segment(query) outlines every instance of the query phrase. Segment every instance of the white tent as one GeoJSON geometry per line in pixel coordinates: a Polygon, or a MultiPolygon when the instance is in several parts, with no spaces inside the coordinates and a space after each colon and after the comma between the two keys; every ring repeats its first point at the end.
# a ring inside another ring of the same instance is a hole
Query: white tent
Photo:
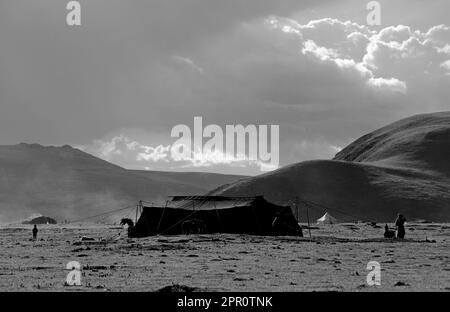
{"type": "Polygon", "coordinates": [[[340,222],[334,217],[328,213],[325,213],[321,218],[317,219],[317,224],[335,224],[340,222]]]}

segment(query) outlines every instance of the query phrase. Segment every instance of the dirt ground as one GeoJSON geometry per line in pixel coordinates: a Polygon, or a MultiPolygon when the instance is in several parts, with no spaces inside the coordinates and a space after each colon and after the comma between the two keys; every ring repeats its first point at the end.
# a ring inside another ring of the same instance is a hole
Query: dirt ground
{"type": "Polygon", "coordinates": [[[132,239],[126,238],[126,230],[116,226],[88,224],[68,224],[39,226],[38,241],[30,241],[32,226],[12,225],[0,227],[0,291],[155,291],[167,286],[178,284],[209,291],[450,291],[450,224],[407,224],[407,241],[389,240],[382,238],[384,229],[361,223],[354,224],[322,225],[310,231],[313,239],[309,239],[308,230],[304,230],[305,238],[289,237],[267,237],[220,234],[212,235],[166,236],[132,239]],[[68,272],[65,268],[69,261],[78,261],[82,267],[82,286],[64,286],[68,272]],[[381,286],[368,286],[366,282],[368,261],[378,261],[381,266],[381,286]],[[96,241],[80,242],[82,236],[93,237],[96,241]]]}

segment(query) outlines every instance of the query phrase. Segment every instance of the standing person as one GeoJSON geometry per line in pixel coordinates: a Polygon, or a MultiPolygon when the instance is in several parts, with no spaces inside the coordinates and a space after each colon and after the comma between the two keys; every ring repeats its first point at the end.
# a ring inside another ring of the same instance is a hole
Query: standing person
{"type": "Polygon", "coordinates": [[[38,231],[36,224],[35,224],[32,231],[33,236],[33,240],[36,240],[37,239],[37,235],[38,231]]]}
{"type": "Polygon", "coordinates": [[[406,221],[406,219],[402,214],[398,214],[397,218],[395,222],[395,224],[397,231],[397,238],[399,238],[403,239],[405,236],[405,229],[404,225],[406,221]]]}

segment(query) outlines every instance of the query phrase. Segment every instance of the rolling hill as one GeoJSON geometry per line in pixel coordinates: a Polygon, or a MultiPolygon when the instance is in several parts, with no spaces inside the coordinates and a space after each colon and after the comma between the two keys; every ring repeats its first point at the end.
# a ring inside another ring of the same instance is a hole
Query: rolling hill
{"type": "Polygon", "coordinates": [[[163,182],[175,183],[182,184],[189,186],[193,185],[198,188],[202,188],[205,192],[224,184],[231,183],[243,178],[246,178],[246,176],[239,175],[225,174],[211,173],[199,172],[172,172],[160,171],[138,170],[133,170],[134,173],[151,179],[156,180],[163,182]]]}
{"type": "Polygon", "coordinates": [[[152,172],[128,170],[112,164],[69,146],[57,147],[47,147],[36,144],[22,144],[7,146],[0,146],[0,222],[10,222],[25,218],[33,214],[41,214],[61,220],[71,220],[97,214],[135,204],[139,199],[157,202],[164,202],[167,195],[203,194],[212,188],[242,177],[216,174],[198,173],[180,173],[178,178],[178,173],[164,172],[152,172]]]}
{"type": "Polygon", "coordinates": [[[290,165],[262,175],[245,179],[219,187],[210,193],[215,195],[236,196],[264,195],[267,199],[282,204],[292,204],[297,198],[301,222],[305,219],[307,205],[311,219],[316,219],[327,211],[343,221],[364,220],[388,222],[393,220],[397,213],[403,213],[408,219],[424,219],[432,221],[450,222],[450,112],[435,113],[418,115],[398,121],[361,137],[339,152],[333,160],[322,160],[308,161],[290,165]]]}

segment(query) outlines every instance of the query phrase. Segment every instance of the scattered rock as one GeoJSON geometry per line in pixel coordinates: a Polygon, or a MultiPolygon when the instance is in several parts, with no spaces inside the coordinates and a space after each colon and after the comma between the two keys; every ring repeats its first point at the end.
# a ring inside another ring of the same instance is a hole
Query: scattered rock
{"type": "Polygon", "coordinates": [[[236,281],[247,281],[247,279],[243,278],[242,278],[237,277],[232,280],[236,281]]]}
{"type": "Polygon", "coordinates": [[[195,292],[200,291],[200,289],[196,287],[192,287],[184,285],[175,284],[173,285],[164,287],[156,291],[161,292],[195,292]]]}
{"type": "Polygon", "coordinates": [[[84,236],[83,235],[80,239],[81,242],[86,241],[95,241],[95,239],[91,237],[84,236]]]}
{"type": "Polygon", "coordinates": [[[100,266],[102,265],[96,266],[91,266],[87,265],[83,267],[83,270],[106,270],[109,268],[106,266],[100,266]]]}

